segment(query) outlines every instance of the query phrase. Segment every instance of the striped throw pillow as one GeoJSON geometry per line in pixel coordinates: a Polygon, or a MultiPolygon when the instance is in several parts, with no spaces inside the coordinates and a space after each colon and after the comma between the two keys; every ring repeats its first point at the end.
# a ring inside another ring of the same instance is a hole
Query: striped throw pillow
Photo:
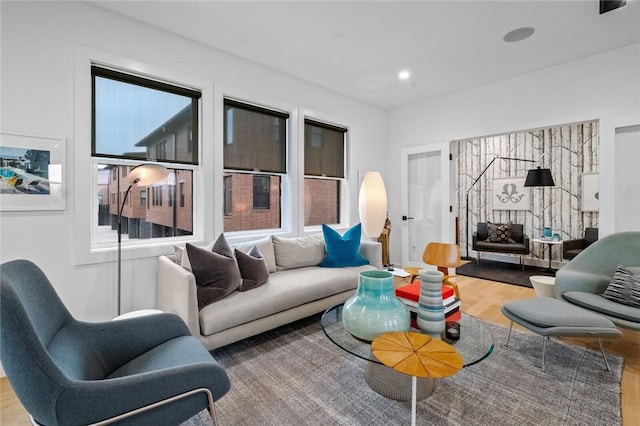
{"type": "Polygon", "coordinates": [[[605,291],[602,296],[607,299],[615,302],[634,307],[640,308],[640,275],[634,275],[634,271],[629,268],[619,264],[611,282],[605,291]]]}

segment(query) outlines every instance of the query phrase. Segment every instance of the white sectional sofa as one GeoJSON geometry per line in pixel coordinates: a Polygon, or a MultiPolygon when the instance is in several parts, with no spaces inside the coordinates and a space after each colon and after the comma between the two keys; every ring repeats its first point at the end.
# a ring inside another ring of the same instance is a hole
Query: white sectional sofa
{"type": "Polygon", "coordinates": [[[311,263],[317,265],[322,259],[316,260],[324,254],[324,242],[320,233],[320,239],[316,236],[293,238],[268,237],[264,239],[235,246],[240,250],[247,252],[255,245],[259,247],[269,268],[269,277],[266,283],[256,288],[244,292],[236,291],[225,297],[198,310],[196,283],[195,275],[175,262],[173,256],[160,256],[157,283],[157,308],[163,311],[176,314],[184,320],[193,335],[199,338],[208,349],[212,350],[325,310],[332,306],[343,302],[353,294],[358,285],[358,276],[361,271],[382,268],[382,250],[379,242],[361,240],[360,254],[369,260],[370,265],[334,268],[304,265],[311,263]]]}

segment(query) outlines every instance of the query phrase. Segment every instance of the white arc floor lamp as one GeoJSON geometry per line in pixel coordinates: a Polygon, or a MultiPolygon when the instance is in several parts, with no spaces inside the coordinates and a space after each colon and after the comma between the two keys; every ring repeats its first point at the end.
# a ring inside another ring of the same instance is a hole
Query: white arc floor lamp
{"type": "Polygon", "coordinates": [[[129,184],[124,196],[118,212],[117,234],[118,238],[117,257],[117,309],[118,315],[121,315],[121,247],[122,225],[122,214],[125,203],[133,186],[148,186],[163,180],[169,175],[169,170],[163,166],[155,164],[143,164],[133,168],[130,172],[127,177],[129,184]]]}

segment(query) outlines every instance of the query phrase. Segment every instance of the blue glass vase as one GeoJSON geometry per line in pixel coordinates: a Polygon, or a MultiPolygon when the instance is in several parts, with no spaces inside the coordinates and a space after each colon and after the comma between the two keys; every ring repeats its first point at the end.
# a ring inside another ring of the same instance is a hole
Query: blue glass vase
{"type": "Polygon", "coordinates": [[[416,321],[418,326],[422,332],[436,339],[441,339],[441,333],[445,327],[445,319],[442,295],[442,287],[444,274],[436,270],[420,270],[419,277],[421,283],[417,317],[416,321]]]}
{"type": "Polygon", "coordinates": [[[387,271],[373,270],[360,272],[357,292],[345,302],[342,311],[342,319],[344,327],[356,338],[369,342],[379,335],[390,331],[408,331],[410,327],[410,313],[404,304],[395,295],[393,280],[393,274],[387,271]]]}

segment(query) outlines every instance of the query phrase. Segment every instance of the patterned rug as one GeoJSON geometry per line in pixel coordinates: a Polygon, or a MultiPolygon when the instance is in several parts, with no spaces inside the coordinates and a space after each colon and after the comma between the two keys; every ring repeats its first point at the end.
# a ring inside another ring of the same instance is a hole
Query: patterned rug
{"type": "Polygon", "coordinates": [[[534,266],[526,265],[523,270],[521,265],[512,263],[501,262],[481,259],[479,264],[474,260],[456,268],[456,274],[505,283],[532,288],[529,277],[535,275],[555,276],[555,272],[550,272],[543,268],[534,266]]]}
{"type": "MultiPolygon", "coordinates": [[[[615,425],[621,424],[620,405],[620,385],[623,357],[607,355],[613,372],[607,372],[600,353],[554,339],[547,344],[546,373],[539,369],[542,341],[538,335],[513,329],[509,349],[503,346],[508,329],[496,324],[484,322],[496,339],[495,351],[484,361],[464,369],[457,375],[437,381],[435,393],[417,404],[418,424],[459,425],[615,425]]],[[[275,425],[410,425],[411,403],[384,398],[369,388],[364,379],[365,361],[348,354],[329,341],[320,329],[318,315],[211,352],[225,368],[230,377],[232,388],[215,406],[219,425],[275,425]]]]}

